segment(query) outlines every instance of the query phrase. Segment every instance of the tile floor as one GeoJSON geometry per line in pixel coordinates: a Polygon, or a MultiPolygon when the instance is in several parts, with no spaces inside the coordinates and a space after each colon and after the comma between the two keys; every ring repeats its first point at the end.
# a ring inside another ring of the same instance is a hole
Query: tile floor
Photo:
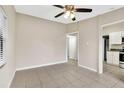
{"type": "Polygon", "coordinates": [[[77,66],[77,62],[76,64],[73,60],[71,60],[67,63],[59,64],[50,66],[42,67],[37,68],[28,70],[18,71],[16,72],[15,76],[11,85],[11,88],[123,88],[124,86],[124,69],[121,69],[118,67],[105,64],[104,67],[104,74],[98,74],[95,72],[77,66]]]}

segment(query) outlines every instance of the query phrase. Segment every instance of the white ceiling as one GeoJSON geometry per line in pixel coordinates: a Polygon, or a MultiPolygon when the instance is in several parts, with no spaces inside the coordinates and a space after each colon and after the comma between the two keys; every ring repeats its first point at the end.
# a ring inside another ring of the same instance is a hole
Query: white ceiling
{"type": "Polygon", "coordinates": [[[82,20],[95,16],[108,12],[112,11],[116,9],[118,9],[122,7],[124,7],[124,6],[116,5],[77,5],[74,7],[79,8],[79,7],[82,8],[90,8],[94,10],[90,13],[78,13],[74,14],[76,15],[76,21],[72,21],[70,18],[66,19],[65,20],[64,16],[58,17],[59,18],[55,18],[53,17],[64,10],[62,9],[60,9],[55,7],[51,5],[15,5],[16,12],[29,15],[45,19],[58,22],[67,24],[70,23],[76,22],[82,20]]]}

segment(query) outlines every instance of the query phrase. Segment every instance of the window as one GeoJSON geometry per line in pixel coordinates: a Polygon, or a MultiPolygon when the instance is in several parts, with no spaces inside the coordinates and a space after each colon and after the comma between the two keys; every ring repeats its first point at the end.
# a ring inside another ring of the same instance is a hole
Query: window
{"type": "Polygon", "coordinates": [[[6,46],[6,33],[7,29],[6,24],[6,17],[4,12],[2,8],[0,6],[0,67],[4,65],[6,62],[5,58],[6,46]]]}

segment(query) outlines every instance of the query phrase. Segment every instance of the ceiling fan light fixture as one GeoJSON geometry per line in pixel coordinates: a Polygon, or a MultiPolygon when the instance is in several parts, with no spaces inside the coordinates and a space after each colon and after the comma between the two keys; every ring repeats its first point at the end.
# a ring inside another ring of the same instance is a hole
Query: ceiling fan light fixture
{"type": "Polygon", "coordinates": [[[88,8],[75,8],[75,6],[73,5],[64,5],[66,6],[58,5],[52,5],[59,8],[64,9],[64,11],[56,15],[55,18],[57,18],[63,15],[64,15],[64,18],[68,19],[66,18],[71,18],[74,22],[76,20],[75,13],[77,12],[82,13],[83,12],[87,13],[92,12],[92,9],[88,8]]]}
{"type": "Polygon", "coordinates": [[[70,11],[66,11],[65,16],[64,14],[64,18],[66,18],[67,19],[70,15],[71,14],[70,11]]]}
{"type": "Polygon", "coordinates": [[[75,16],[74,13],[71,13],[70,16],[72,20],[75,16]]]}

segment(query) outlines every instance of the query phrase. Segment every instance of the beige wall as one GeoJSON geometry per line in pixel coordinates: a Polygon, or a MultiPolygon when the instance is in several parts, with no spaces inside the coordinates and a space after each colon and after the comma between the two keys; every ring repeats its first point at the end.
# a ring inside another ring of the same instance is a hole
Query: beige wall
{"type": "Polygon", "coordinates": [[[0,87],[9,87],[9,85],[11,81],[13,78],[15,71],[16,67],[15,60],[15,17],[16,17],[14,8],[12,7],[14,6],[4,6],[5,11],[7,16],[8,28],[8,42],[7,46],[8,44],[7,49],[7,63],[4,67],[0,69],[0,87]]]}
{"type": "Polygon", "coordinates": [[[95,71],[98,69],[96,69],[97,67],[97,63],[96,63],[98,60],[98,24],[97,26],[98,22],[97,17],[96,17],[94,18],[93,18],[79,22],[79,33],[80,31],[79,38],[79,65],[90,68],[95,71]]]}
{"type": "Polygon", "coordinates": [[[64,61],[65,63],[66,59],[66,25],[59,23],[46,20],[30,16],[19,14],[17,14],[17,20],[16,37],[16,59],[17,69],[28,67],[44,65],[45,64],[49,64],[59,62],[57,63],[64,61]]]}
{"type": "Polygon", "coordinates": [[[67,24],[67,32],[70,33],[74,32],[78,32],[79,31],[78,27],[79,28],[78,22],[74,23],[67,24]]]}
{"type": "Polygon", "coordinates": [[[124,22],[122,22],[120,23],[114,24],[103,28],[103,35],[109,35],[109,33],[114,32],[124,31],[124,22]]]}
{"type": "Polygon", "coordinates": [[[67,33],[74,32],[76,31],[74,30],[79,31],[79,65],[92,70],[95,71],[97,71],[98,65],[98,60],[99,56],[98,58],[99,39],[98,24],[98,17],[95,17],[81,21],[77,23],[68,24],[67,26],[68,30],[67,28],[67,33]],[[79,30],[76,30],[77,29],[79,30]]]}
{"type": "Polygon", "coordinates": [[[122,8],[108,13],[106,13],[100,16],[98,16],[99,18],[99,25],[102,25],[114,22],[121,20],[124,20],[124,8],[122,8]]]}

